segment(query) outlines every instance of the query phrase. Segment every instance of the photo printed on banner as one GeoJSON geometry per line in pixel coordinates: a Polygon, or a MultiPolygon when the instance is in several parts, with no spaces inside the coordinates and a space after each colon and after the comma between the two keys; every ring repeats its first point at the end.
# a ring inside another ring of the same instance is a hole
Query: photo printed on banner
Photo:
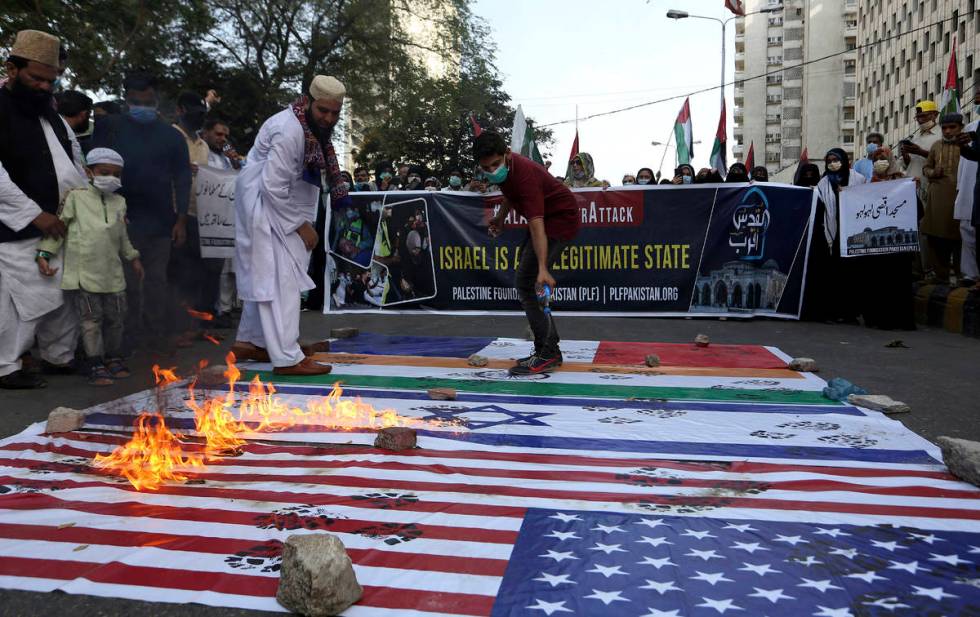
{"type": "Polygon", "coordinates": [[[331,291],[330,303],[332,309],[364,309],[406,304],[429,299],[435,295],[436,286],[426,203],[423,197],[410,198],[393,203],[385,203],[387,195],[368,203],[360,199],[353,206],[334,211],[331,228],[330,257],[328,268],[331,291]]]}

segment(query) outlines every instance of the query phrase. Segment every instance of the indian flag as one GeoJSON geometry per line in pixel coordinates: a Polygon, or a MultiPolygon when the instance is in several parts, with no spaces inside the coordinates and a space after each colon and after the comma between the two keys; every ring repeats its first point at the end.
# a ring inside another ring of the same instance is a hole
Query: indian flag
{"type": "Polygon", "coordinates": [[[954,37],[950,61],[947,71],[946,81],[940,104],[941,116],[947,114],[960,112],[960,106],[959,102],[960,94],[958,90],[958,75],[956,59],[956,39],[954,37]]]}
{"type": "Polygon", "coordinates": [[[677,145],[677,164],[690,164],[693,154],[693,138],[691,116],[689,104],[689,98],[686,98],[684,103],[680,112],[675,122],[674,129],[675,137],[677,145]]]}
{"type": "Polygon", "coordinates": [[[723,99],[721,109],[721,113],[710,159],[710,166],[718,171],[725,178],[727,171],[727,138],[726,115],[726,105],[723,99]]]}

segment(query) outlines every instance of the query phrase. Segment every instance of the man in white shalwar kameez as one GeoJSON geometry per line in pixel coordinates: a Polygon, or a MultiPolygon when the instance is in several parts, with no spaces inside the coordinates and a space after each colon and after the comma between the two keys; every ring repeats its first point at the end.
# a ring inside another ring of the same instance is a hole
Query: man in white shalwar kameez
{"type": "Polygon", "coordinates": [[[236,228],[235,265],[239,295],[245,304],[235,344],[231,349],[240,360],[271,361],[276,374],[311,375],[330,373],[331,368],[307,358],[299,343],[299,325],[301,293],[316,286],[307,273],[311,252],[319,240],[314,228],[321,189],[329,191],[336,207],[349,201],[330,140],[345,97],[345,87],[333,77],[317,76],[310,85],[309,96],[302,96],[288,108],[271,117],[264,123],[248,156],[248,163],[237,178],[235,198],[236,228]]]}
{"type": "Polygon", "coordinates": [[[77,334],[77,319],[73,310],[63,300],[60,271],[56,277],[42,277],[35,263],[37,242],[44,236],[60,237],[67,231],[56,215],[61,198],[68,190],[87,184],[80,148],[73,132],[53,108],[51,98],[53,84],[58,75],[59,39],[45,32],[26,30],[18,33],[6,63],[8,81],[0,91],[0,388],[13,389],[45,387],[46,381],[23,370],[21,358],[33,345],[36,339],[44,366],[51,371],[68,372],[74,356],[77,334]]]}
{"type": "MultiPolygon", "coordinates": [[[[976,256],[977,244],[976,232],[971,222],[976,178],[977,163],[961,157],[959,164],[957,178],[957,193],[954,205],[954,217],[960,221],[961,247],[961,271],[964,278],[980,285],[980,269],[978,269],[976,256]]],[[[974,103],[976,115],[980,115],[980,85],[977,85],[974,97],[974,103]]],[[[980,121],[975,120],[965,127],[964,132],[977,132],[980,121]]]]}

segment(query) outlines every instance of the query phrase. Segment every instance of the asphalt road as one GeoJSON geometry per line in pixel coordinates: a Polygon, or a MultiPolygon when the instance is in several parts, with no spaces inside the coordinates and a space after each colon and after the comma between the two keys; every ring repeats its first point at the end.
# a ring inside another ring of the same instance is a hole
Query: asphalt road
{"type": "MultiPolygon", "coordinates": [[[[933,441],[939,434],[980,441],[980,341],[940,330],[924,328],[914,332],[885,332],[854,326],[817,324],[774,320],[747,320],[615,318],[579,318],[558,315],[558,325],[563,338],[632,341],[689,342],[700,332],[709,335],[713,343],[775,345],[790,355],[813,357],[818,363],[823,379],[841,376],[873,392],[909,403],[913,412],[896,418],[913,431],[933,441]],[[900,338],[907,348],[888,348],[885,344],[900,338]]],[[[58,406],[83,408],[144,389],[152,384],[151,364],[178,367],[178,373],[190,373],[201,358],[220,364],[234,333],[227,331],[228,339],[221,348],[203,341],[171,357],[138,357],[129,362],[135,376],[108,388],[92,388],[77,376],[51,377],[45,390],[20,392],[0,391],[0,437],[15,434],[32,422],[43,421],[51,409],[58,406]]],[[[352,326],[367,331],[395,334],[523,337],[525,325],[524,317],[493,317],[421,315],[373,315],[325,316],[306,312],[301,323],[305,340],[326,339],[331,327],[352,326]]],[[[172,605],[99,598],[0,590],[0,616],[70,615],[75,616],[234,616],[267,614],[259,612],[212,608],[196,605],[172,605]]]]}

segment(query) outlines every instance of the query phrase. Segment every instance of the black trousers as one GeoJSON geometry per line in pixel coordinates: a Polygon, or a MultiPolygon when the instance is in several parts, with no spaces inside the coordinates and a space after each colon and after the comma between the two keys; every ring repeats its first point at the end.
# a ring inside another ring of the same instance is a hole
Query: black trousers
{"type": "MultiPolygon", "coordinates": [[[[523,310],[524,310],[534,337],[535,354],[547,358],[553,357],[559,353],[559,334],[550,313],[546,314],[538,301],[535,288],[538,274],[538,261],[529,232],[522,246],[515,277],[515,284],[523,310]]],[[[548,238],[547,259],[549,270],[553,265],[563,250],[571,242],[548,238]]]]}

